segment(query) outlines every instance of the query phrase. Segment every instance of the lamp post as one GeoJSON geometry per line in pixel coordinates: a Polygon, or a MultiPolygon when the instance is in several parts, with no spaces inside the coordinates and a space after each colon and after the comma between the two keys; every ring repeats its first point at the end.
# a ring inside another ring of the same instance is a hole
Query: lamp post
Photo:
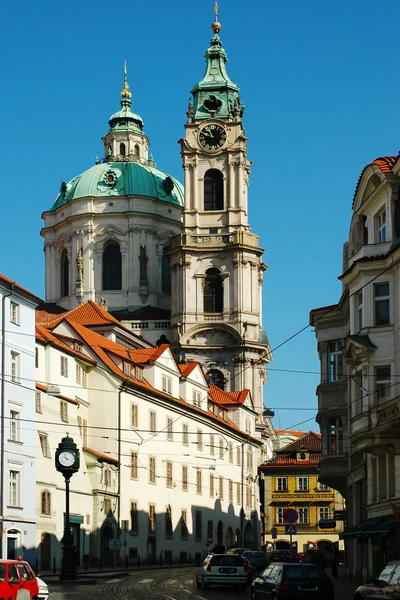
{"type": "Polygon", "coordinates": [[[73,544],[73,538],[70,523],[69,496],[69,482],[73,474],[79,470],[80,462],[80,454],[74,441],[68,434],[62,440],[57,447],[55,458],[55,465],[57,470],[62,473],[65,479],[66,491],[66,506],[64,528],[64,533],[61,541],[63,545],[62,552],[62,560],[60,577],[60,581],[67,580],[72,580],[77,579],[75,555],[73,544]]]}

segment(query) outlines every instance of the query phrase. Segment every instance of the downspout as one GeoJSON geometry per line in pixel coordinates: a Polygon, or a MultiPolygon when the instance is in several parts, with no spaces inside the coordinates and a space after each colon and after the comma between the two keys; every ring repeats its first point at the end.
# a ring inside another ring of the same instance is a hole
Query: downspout
{"type": "Polygon", "coordinates": [[[10,282],[10,292],[3,295],[2,298],[2,324],[1,328],[2,336],[1,363],[1,409],[0,426],[1,430],[0,445],[0,499],[1,497],[0,504],[0,558],[3,559],[3,535],[4,513],[4,458],[5,434],[4,430],[5,422],[5,347],[5,314],[6,298],[12,295],[14,290],[15,282],[10,282]]]}

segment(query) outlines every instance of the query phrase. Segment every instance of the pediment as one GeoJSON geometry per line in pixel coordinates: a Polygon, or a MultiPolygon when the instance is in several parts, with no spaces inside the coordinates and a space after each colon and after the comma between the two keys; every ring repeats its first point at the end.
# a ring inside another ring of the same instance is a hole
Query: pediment
{"type": "Polygon", "coordinates": [[[188,345],[209,347],[226,346],[236,345],[239,342],[233,332],[231,332],[224,328],[220,327],[214,327],[212,328],[206,328],[198,330],[195,332],[189,332],[184,343],[188,345]]]}

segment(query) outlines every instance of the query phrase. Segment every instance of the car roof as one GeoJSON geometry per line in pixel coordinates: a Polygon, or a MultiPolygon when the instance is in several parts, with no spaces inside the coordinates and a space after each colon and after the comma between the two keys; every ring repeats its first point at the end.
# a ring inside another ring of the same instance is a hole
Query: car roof
{"type": "Polygon", "coordinates": [[[286,562],[282,561],[277,561],[270,564],[269,567],[280,565],[285,566],[294,566],[300,568],[307,568],[311,566],[319,568],[321,568],[317,565],[316,565],[309,563],[286,562]]]}
{"type": "Polygon", "coordinates": [[[27,565],[26,561],[17,559],[0,559],[0,564],[6,563],[9,564],[15,564],[26,563],[27,565]]]}

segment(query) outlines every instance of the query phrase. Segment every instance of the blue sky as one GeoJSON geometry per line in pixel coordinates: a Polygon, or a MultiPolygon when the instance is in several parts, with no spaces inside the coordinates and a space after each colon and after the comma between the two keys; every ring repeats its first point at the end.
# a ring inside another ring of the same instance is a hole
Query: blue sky
{"type": "MultiPolygon", "coordinates": [[[[307,324],[309,309],[334,303],[339,299],[342,246],[349,231],[352,197],[361,169],[380,155],[397,155],[400,145],[399,119],[398,34],[400,3],[388,0],[382,6],[371,0],[339,0],[329,3],[318,0],[289,0],[285,2],[220,0],[221,39],[228,54],[228,74],[240,88],[246,109],[244,123],[248,139],[249,159],[253,160],[249,191],[250,223],[265,250],[264,261],[270,266],[264,277],[263,321],[273,349],[307,324]]],[[[157,166],[182,180],[181,162],[177,140],[182,136],[190,90],[204,72],[204,53],[210,42],[213,0],[132,2],[111,3],[101,0],[59,2],[16,0],[1,7],[2,111],[0,155],[3,168],[0,192],[2,223],[0,272],[44,298],[44,269],[41,213],[52,205],[63,180],[68,181],[94,164],[96,155],[102,156],[101,136],[107,132],[108,117],[118,108],[125,58],[128,64],[128,77],[132,93],[133,110],[142,116],[157,166]]],[[[284,428],[311,419],[298,428],[319,430],[314,421],[319,368],[314,332],[309,328],[276,351],[265,390],[265,404],[275,409],[274,426],[284,428]]]]}

